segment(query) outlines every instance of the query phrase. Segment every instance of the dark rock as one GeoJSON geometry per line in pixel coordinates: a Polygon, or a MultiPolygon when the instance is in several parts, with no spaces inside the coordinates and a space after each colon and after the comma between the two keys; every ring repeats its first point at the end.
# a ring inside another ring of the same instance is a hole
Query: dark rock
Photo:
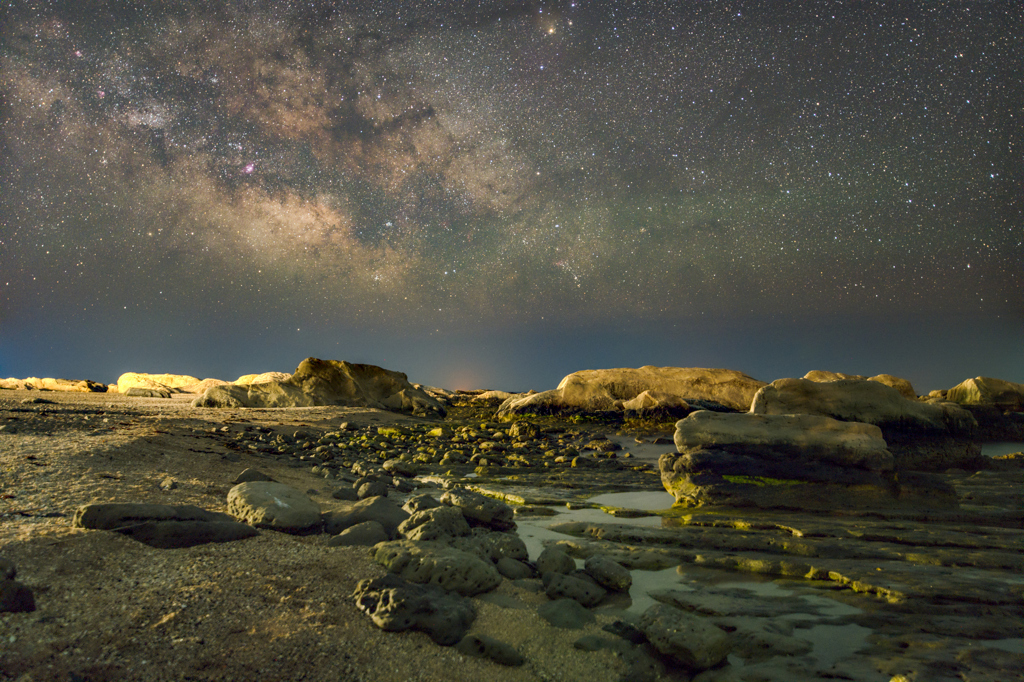
{"type": "Polygon", "coordinates": [[[171,397],[171,391],[166,389],[154,388],[132,387],[127,390],[123,395],[130,397],[157,398],[162,398],[166,399],[171,397]]]}
{"type": "Polygon", "coordinates": [[[255,536],[259,533],[250,526],[236,521],[229,515],[209,511],[190,505],[177,506],[134,503],[109,503],[82,506],[76,511],[72,520],[72,527],[115,531],[150,546],[163,549],[182,548],[213,542],[226,542],[255,536]]]}
{"type": "Polygon", "coordinates": [[[731,650],[731,643],[726,633],[705,619],[664,604],[656,604],[647,609],[640,620],[639,627],[658,651],[671,658],[680,665],[691,670],[704,670],[712,667],[724,660],[731,650]]]}
{"type": "Polygon", "coordinates": [[[359,500],[357,491],[351,488],[341,487],[332,491],[332,498],[335,499],[347,501],[355,501],[359,500]]]}
{"type": "Polygon", "coordinates": [[[367,498],[387,496],[389,488],[387,484],[382,481],[368,481],[359,486],[357,490],[357,497],[362,500],[367,498]]]}
{"type": "Polygon", "coordinates": [[[408,499],[402,508],[410,514],[420,511],[441,506],[441,503],[435,498],[428,494],[419,494],[408,499]]]}
{"type": "Polygon", "coordinates": [[[465,655],[490,659],[499,664],[512,667],[524,665],[525,659],[517,650],[507,643],[482,635],[468,634],[456,646],[457,651],[465,655]]]}
{"type": "Polygon", "coordinates": [[[581,629],[586,625],[596,621],[594,614],[584,607],[578,601],[571,599],[559,599],[540,605],[537,610],[539,616],[555,627],[567,629],[581,629]]]}
{"type": "Polygon", "coordinates": [[[451,646],[461,641],[475,618],[475,610],[471,600],[461,596],[449,594],[437,586],[411,584],[395,575],[388,575],[381,578],[360,581],[353,595],[358,608],[368,614],[379,628],[388,631],[415,629],[427,633],[435,643],[444,646],[451,646]]]}
{"type": "Polygon", "coordinates": [[[595,583],[575,576],[552,572],[544,575],[544,581],[546,585],[546,594],[551,600],[573,599],[585,607],[591,607],[597,605],[606,596],[606,591],[595,583]]]}
{"type": "Polygon", "coordinates": [[[398,526],[410,516],[395,503],[384,497],[375,497],[361,500],[344,509],[326,512],[323,515],[325,533],[336,535],[347,528],[365,521],[375,521],[379,522],[391,538],[396,536],[398,526]]]}
{"type": "Polygon", "coordinates": [[[351,526],[328,540],[328,545],[333,547],[340,546],[372,546],[389,539],[388,535],[383,526],[378,521],[367,521],[351,526]]]}
{"type": "Polygon", "coordinates": [[[273,482],[274,479],[260,470],[251,467],[245,469],[237,476],[233,482],[233,484],[239,484],[254,481],[264,481],[273,482]]]}
{"type": "Polygon", "coordinates": [[[507,557],[502,557],[496,562],[496,567],[501,575],[510,580],[516,580],[532,578],[536,576],[536,571],[527,563],[507,557]]]}
{"type": "Polygon", "coordinates": [[[15,566],[10,560],[0,557],[0,580],[14,580],[17,574],[15,566]]]}
{"type": "Polygon", "coordinates": [[[638,645],[642,644],[647,641],[646,635],[639,629],[631,624],[621,620],[617,620],[609,624],[605,625],[602,629],[620,637],[625,640],[633,644],[638,645]]]}
{"type": "Polygon", "coordinates": [[[574,560],[560,548],[556,546],[549,546],[544,549],[539,556],[536,562],[537,572],[542,575],[552,572],[566,574],[571,573],[576,570],[576,564],[574,560]]]}
{"type": "Polygon", "coordinates": [[[594,555],[586,559],[585,566],[585,571],[602,587],[609,590],[621,592],[628,592],[632,584],[632,577],[629,570],[613,560],[607,557],[599,555],[594,555]]]}

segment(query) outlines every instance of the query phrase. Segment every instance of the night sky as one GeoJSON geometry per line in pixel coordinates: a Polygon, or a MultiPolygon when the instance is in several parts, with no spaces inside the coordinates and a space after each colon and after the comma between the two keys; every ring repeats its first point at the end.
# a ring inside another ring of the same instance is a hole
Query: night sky
{"type": "Polygon", "coordinates": [[[243,373],[292,370],[306,356],[377,364],[407,373],[412,381],[453,388],[547,389],[572,370],[645,364],[729,367],[767,381],[816,369],[905,376],[921,393],[982,374],[1024,383],[1024,11],[1018,0],[961,2],[598,2],[343,2],[339,0],[0,0],[0,377],[51,376],[112,382],[124,371],[171,372],[231,380],[243,373]]]}

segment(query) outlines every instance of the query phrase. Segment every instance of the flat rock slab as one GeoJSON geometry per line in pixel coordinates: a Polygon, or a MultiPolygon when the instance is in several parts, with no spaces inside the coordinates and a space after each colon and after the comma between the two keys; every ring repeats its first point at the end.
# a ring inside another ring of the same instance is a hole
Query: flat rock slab
{"type": "Polygon", "coordinates": [[[537,610],[538,615],[553,626],[566,629],[582,629],[588,624],[596,621],[594,614],[584,607],[577,601],[573,599],[558,599],[540,605],[537,610]]]}
{"type": "Polygon", "coordinates": [[[292,533],[309,532],[321,524],[321,512],[319,506],[304,493],[290,486],[281,483],[264,481],[252,481],[236,485],[228,492],[227,501],[228,513],[240,520],[253,526],[292,533]]]}
{"type": "Polygon", "coordinates": [[[523,665],[526,659],[512,646],[499,640],[483,635],[470,634],[465,636],[455,647],[462,654],[476,657],[489,659],[501,665],[514,667],[523,665]]]}
{"type": "Polygon", "coordinates": [[[376,625],[385,631],[419,630],[428,634],[435,643],[444,646],[451,646],[461,641],[472,623],[476,615],[472,600],[448,593],[434,585],[412,584],[394,575],[388,575],[381,578],[360,581],[353,595],[358,608],[369,615],[376,625]]]}
{"type": "Polygon", "coordinates": [[[77,509],[71,523],[75,527],[114,531],[153,547],[163,549],[181,548],[214,542],[226,542],[255,536],[259,533],[250,526],[236,521],[229,515],[205,510],[191,505],[176,506],[138,503],[109,503],[86,505],[77,509]]]}

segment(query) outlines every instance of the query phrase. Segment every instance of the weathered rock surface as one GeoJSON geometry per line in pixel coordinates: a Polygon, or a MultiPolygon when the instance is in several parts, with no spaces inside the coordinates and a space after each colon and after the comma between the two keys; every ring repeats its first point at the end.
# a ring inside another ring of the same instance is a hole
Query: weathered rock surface
{"type": "Polygon", "coordinates": [[[523,414],[552,414],[590,412],[623,412],[628,401],[633,408],[654,400],[661,405],[690,403],[704,401],[738,411],[748,410],[755,393],[766,384],[734,370],[645,366],[640,368],[628,368],[581,371],[565,376],[556,389],[527,396],[512,397],[501,405],[497,413],[498,418],[510,419],[523,414]]]}
{"type": "Polygon", "coordinates": [[[388,575],[381,578],[360,581],[353,595],[358,608],[368,614],[377,626],[386,631],[419,630],[429,635],[434,642],[442,646],[451,646],[461,641],[474,620],[476,613],[471,600],[457,595],[450,594],[435,585],[412,584],[394,575],[388,575]]]}
{"type": "Polygon", "coordinates": [[[398,526],[398,531],[401,536],[409,540],[429,541],[469,535],[471,529],[465,519],[462,512],[458,507],[444,506],[439,506],[414,513],[398,526]]]}
{"type": "Polygon", "coordinates": [[[727,633],[704,619],[668,605],[656,603],[645,611],[638,625],[652,644],[663,654],[670,657],[678,664],[692,670],[705,670],[714,666],[724,660],[731,650],[731,644],[727,633]]]}
{"type": "Polygon", "coordinates": [[[335,535],[352,526],[368,521],[375,521],[380,523],[390,538],[396,537],[399,525],[411,516],[395,503],[384,497],[375,497],[358,501],[341,509],[331,511],[323,513],[324,528],[327,533],[335,535]]]}
{"type": "Polygon", "coordinates": [[[182,548],[213,542],[225,542],[252,537],[258,534],[255,528],[238,522],[229,515],[205,510],[191,505],[176,506],[139,503],[104,503],[85,505],[77,509],[72,520],[72,527],[115,531],[150,546],[163,549],[182,548]]]}
{"type": "Polygon", "coordinates": [[[594,607],[606,596],[606,591],[595,582],[576,575],[553,572],[544,573],[545,592],[551,600],[570,599],[575,600],[585,607],[594,607]]]}
{"type": "Polygon", "coordinates": [[[513,509],[505,502],[471,491],[463,489],[456,489],[445,492],[441,498],[441,503],[459,508],[466,519],[472,525],[483,526],[500,531],[507,531],[516,529],[513,509]]]}
{"type": "Polygon", "coordinates": [[[229,514],[253,526],[292,533],[309,532],[319,527],[321,522],[321,512],[319,506],[304,493],[285,484],[266,481],[252,481],[235,485],[227,494],[227,509],[229,514]]]}
{"type": "Polygon", "coordinates": [[[964,405],[992,405],[1002,410],[1019,412],[1024,411],[1024,384],[1016,383],[988,377],[976,377],[962,382],[946,392],[945,399],[952,402],[964,405]]]}
{"type": "Polygon", "coordinates": [[[593,578],[599,585],[608,590],[620,592],[628,592],[632,584],[632,577],[630,571],[610,558],[600,555],[595,555],[586,558],[584,571],[593,578]]]}
{"type": "Polygon", "coordinates": [[[868,380],[878,382],[896,389],[906,398],[915,399],[917,395],[910,381],[888,374],[881,374],[871,377],[817,370],[808,373],[802,378],[817,382],[832,382],[842,380],[868,380]]]}
{"type": "Polygon", "coordinates": [[[400,540],[376,545],[373,558],[389,571],[412,583],[433,585],[467,596],[473,596],[493,589],[503,580],[494,565],[481,559],[473,554],[438,543],[400,540]]]}
{"type": "Polygon", "coordinates": [[[247,385],[267,383],[275,381],[285,381],[289,379],[291,375],[283,372],[266,372],[264,373],[243,375],[231,383],[238,385],[247,385]]]}
{"type": "Polygon", "coordinates": [[[537,609],[539,615],[550,624],[556,627],[568,629],[582,629],[586,624],[594,622],[596,618],[592,612],[575,600],[566,598],[554,600],[541,605],[537,609]]]}
{"type": "Polygon", "coordinates": [[[211,388],[193,402],[194,407],[306,407],[332,405],[375,408],[409,412],[422,415],[445,415],[445,409],[439,402],[424,391],[410,384],[405,374],[388,370],[372,365],[306,358],[288,379],[241,385],[224,385],[211,388]]]}

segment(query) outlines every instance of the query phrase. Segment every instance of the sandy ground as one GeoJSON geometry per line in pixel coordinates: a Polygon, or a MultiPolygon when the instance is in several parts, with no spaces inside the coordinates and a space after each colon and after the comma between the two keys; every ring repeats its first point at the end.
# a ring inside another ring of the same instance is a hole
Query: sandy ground
{"type": "Polygon", "coordinates": [[[334,680],[488,680],[492,682],[538,680],[601,682],[620,679],[628,667],[610,651],[583,652],[572,645],[583,634],[598,634],[611,619],[604,615],[584,631],[550,627],[534,610],[546,597],[508,582],[476,602],[479,614],[471,632],[489,635],[515,646],[528,660],[524,667],[510,668],[440,647],[419,632],[384,633],[356,608],[350,595],[359,580],[384,573],[363,548],[330,548],[324,535],[299,537],[266,530],[253,539],[174,550],[154,549],[112,532],[75,529],[70,526],[74,509],[89,502],[141,502],[195,505],[222,512],[233,480],[244,468],[255,465],[278,480],[309,492],[325,511],[333,507],[329,484],[303,469],[229,450],[210,432],[218,428],[236,432],[255,425],[334,426],[343,421],[359,424],[413,420],[384,411],[344,408],[314,408],[275,410],[192,410],[185,395],[168,400],[128,398],[114,394],[1,391],[0,396],[0,556],[15,562],[19,580],[34,591],[37,611],[0,614],[0,679],[22,682],[52,680],[334,680]],[[169,477],[178,485],[169,491],[160,487],[169,477]],[[53,403],[25,403],[40,397],[53,403]]]}

